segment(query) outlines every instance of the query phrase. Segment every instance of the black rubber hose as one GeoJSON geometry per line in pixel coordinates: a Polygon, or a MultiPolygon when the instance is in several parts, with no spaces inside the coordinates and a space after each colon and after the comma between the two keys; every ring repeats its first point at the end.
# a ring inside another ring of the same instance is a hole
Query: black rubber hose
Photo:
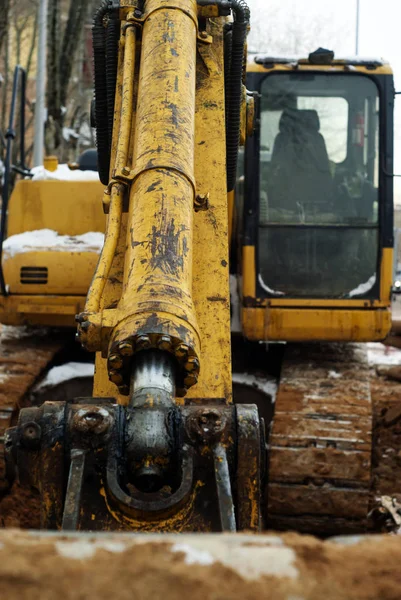
{"type": "Polygon", "coordinates": [[[104,0],[96,12],[93,19],[92,34],[94,62],[95,111],[96,131],[96,137],[98,156],[98,164],[99,178],[104,185],[107,185],[109,181],[109,167],[110,163],[109,146],[108,123],[107,80],[106,82],[106,31],[104,23],[104,18],[108,11],[108,1],[104,0]]]}
{"type": "Polygon", "coordinates": [[[108,146],[109,158],[111,154],[112,136],[113,131],[114,111],[118,61],[118,46],[120,34],[120,22],[117,13],[114,11],[109,13],[108,23],[106,37],[106,74],[107,96],[108,133],[108,146]]]}
{"type": "Polygon", "coordinates": [[[228,113],[229,107],[228,103],[229,95],[228,84],[230,79],[231,65],[232,41],[232,24],[228,23],[225,27],[224,34],[224,70],[225,92],[225,100],[226,132],[229,126],[228,113]]]}
{"type": "Polygon", "coordinates": [[[228,126],[226,134],[227,168],[227,190],[231,191],[235,188],[239,144],[240,138],[242,85],[243,73],[244,51],[246,39],[250,18],[250,12],[248,7],[244,0],[231,0],[231,7],[234,13],[234,20],[232,30],[232,43],[230,67],[230,72],[228,84],[228,126]]]}

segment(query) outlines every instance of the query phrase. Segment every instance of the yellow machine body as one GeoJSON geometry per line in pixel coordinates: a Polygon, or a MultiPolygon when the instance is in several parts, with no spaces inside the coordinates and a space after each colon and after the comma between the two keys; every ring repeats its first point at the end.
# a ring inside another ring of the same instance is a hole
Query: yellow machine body
{"type": "MultiPolygon", "coordinates": [[[[228,233],[226,175],[224,127],[224,89],[223,34],[221,22],[209,21],[207,39],[197,36],[196,4],[191,2],[190,16],[177,1],[177,8],[149,1],[142,38],[142,60],[137,90],[130,90],[140,98],[133,102],[141,113],[131,117],[135,127],[132,135],[129,121],[120,120],[120,114],[126,115],[125,107],[115,111],[113,144],[116,167],[112,184],[108,230],[100,264],[110,261],[110,272],[96,273],[84,315],[92,325],[80,335],[90,349],[97,351],[94,396],[111,396],[117,393],[115,382],[126,386],[110,366],[110,347],[129,341],[134,348],[142,336],[148,336],[144,344],[162,348],[163,336],[170,337],[169,351],[180,353],[182,345],[182,365],[193,359],[194,370],[184,372],[188,384],[187,397],[202,398],[231,402],[230,306],[228,280],[228,233]],[[118,214],[118,240],[116,252],[108,246],[115,217],[113,190],[123,187],[119,181],[131,186],[129,212],[118,214]],[[152,52],[152,28],[157,29],[153,39],[160,39],[159,31],[172,26],[176,22],[177,39],[165,41],[165,48],[152,52]],[[168,273],[154,267],[158,252],[164,253],[180,253],[168,273]],[[176,52],[187,53],[186,67],[179,72],[171,68],[176,52]],[[195,211],[198,198],[208,199],[207,210],[195,211]],[[129,175],[125,177],[120,170],[128,165],[129,175]],[[148,330],[150,316],[157,317],[148,330]],[[109,353],[109,369],[106,358],[109,353]]],[[[129,73],[134,63],[135,46],[127,44],[130,28],[124,28],[120,46],[125,49],[124,61],[121,55],[118,73],[116,107],[121,107],[124,69],[129,73]],[[129,49],[133,57],[129,62],[126,54],[129,49]]],[[[124,394],[119,401],[125,403],[124,394]]]]}
{"type": "Polygon", "coordinates": [[[9,201],[7,231],[7,239],[23,234],[27,235],[28,244],[24,249],[22,241],[15,252],[3,252],[3,270],[9,295],[0,298],[0,321],[5,324],[14,325],[23,325],[74,326],[76,313],[83,309],[86,296],[98,258],[99,249],[87,247],[78,239],[70,251],[67,246],[47,245],[29,245],[29,232],[39,232],[43,230],[52,230],[60,236],[67,236],[73,239],[89,232],[105,232],[105,217],[100,200],[103,187],[99,181],[63,181],[47,180],[39,181],[21,180],[16,185],[9,201]]]}

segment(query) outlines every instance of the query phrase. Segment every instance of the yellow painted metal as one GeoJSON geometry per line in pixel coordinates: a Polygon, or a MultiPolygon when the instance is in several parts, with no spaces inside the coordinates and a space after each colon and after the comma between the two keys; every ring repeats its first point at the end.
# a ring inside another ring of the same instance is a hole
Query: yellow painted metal
{"type": "Polygon", "coordinates": [[[228,402],[232,400],[231,367],[231,354],[228,261],[228,234],[225,141],[224,131],[225,127],[224,93],[223,30],[224,22],[220,19],[211,22],[209,32],[213,39],[212,45],[198,45],[202,60],[198,62],[197,70],[195,168],[197,191],[201,193],[210,192],[209,209],[195,214],[193,278],[192,290],[202,342],[201,368],[198,383],[188,391],[188,398],[212,399],[223,398],[228,402]]]}
{"type": "MultiPolygon", "coordinates": [[[[296,71],[320,71],[329,73],[348,72],[350,71],[350,66],[337,62],[332,65],[318,65],[304,64],[301,62],[297,64],[296,71]]],[[[247,63],[247,72],[255,72],[266,73],[280,71],[289,72],[293,72],[294,68],[291,63],[285,64],[275,64],[273,68],[267,68],[260,64],[252,62],[247,63]]],[[[389,64],[384,64],[373,69],[367,66],[359,65],[352,65],[352,73],[358,72],[362,74],[373,75],[392,75],[393,73],[392,69],[389,64]]]]}
{"type": "Polygon", "coordinates": [[[0,323],[8,325],[44,325],[53,327],[75,327],[75,315],[83,310],[85,300],[85,296],[19,295],[10,295],[6,297],[0,297],[0,323]]]}
{"type": "Polygon", "coordinates": [[[44,158],[44,168],[49,171],[52,172],[56,171],[58,166],[58,158],[55,156],[47,156],[45,157],[44,158]]]}
{"type": "MultiPolygon", "coordinates": [[[[10,295],[0,299],[0,323],[17,325],[22,324],[75,327],[75,314],[82,311],[88,289],[98,258],[97,251],[71,252],[44,246],[31,251],[3,257],[3,268],[10,295]],[[25,284],[20,281],[22,267],[41,267],[47,269],[47,283],[25,284]]],[[[39,181],[21,180],[16,185],[10,198],[8,216],[7,231],[8,237],[29,231],[50,229],[62,235],[80,235],[92,231],[104,232],[105,220],[101,203],[103,186],[98,181],[39,181]]]]}
{"type": "Polygon", "coordinates": [[[389,306],[391,305],[391,293],[393,281],[393,275],[394,253],[393,248],[383,248],[382,251],[380,271],[380,300],[385,303],[389,306]]]}
{"type": "Polygon", "coordinates": [[[87,293],[87,299],[85,309],[86,313],[94,313],[99,311],[101,298],[114,257],[119,236],[123,203],[124,186],[121,184],[113,184],[111,191],[111,195],[110,206],[105,235],[105,240],[92,282],[87,293]]]}
{"type": "MultiPolygon", "coordinates": [[[[4,260],[3,265],[4,275],[11,294],[30,294],[34,295],[41,294],[80,295],[85,297],[93,275],[98,258],[98,253],[86,251],[78,252],[60,251],[49,248],[45,250],[18,253],[10,258],[4,260]],[[47,269],[47,283],[21,283],[21,270],[25,267],[39,267],[47,269]]],[[[36,299],[33,297],[33,304],[36,299]]]]}
{"type": "Polygon", "coordinates": [[[112,171],[112,177],[126,176],[129,171],[129,153],[132,130],[132,126],[134,110],[135,70],[136,48],[136,29],[133,24],[123,23],[120,41],[120,54],[123,58],[118,66],[122,72],[121,81],[122,86],[121,91],[117,93],[117,98],[120,109],[118,117],[114,124],[114,132],[118,132],[118,137],[115,141],[115,167],[112,171]]]}
{"type": "Polygon", "coordinates": [[[256,274],[255,251],[255,246],[244,246],[242,250],[242,294],[244,298],[256,298],[256,274]]]}
{"type": "MultiPolygon", "coordinates": [[[[198,345],[192,298],[202,338],[201,368],[198,383],[189,389],[188,397],[231,400],[231,377],[229,292],[228,285],[228,233],[225,148],[225,138],[221,134],[225,126],[224,102],[223,19],[208,23],[208,32],[214,42],[205,44],[198,41],[198,61],[196,67],[196,100],[195,95],[196,18],[191,24],[191,17],[177,8],[172,15],[172,8],[154,12],[150,4],[154,29],[148,29],[145,23],[142,41],[141,76],[135,129],[134,171],[130,172],[130,179],[135,179],[131,190],[127,232],[127,245],[121,233],[114,261],[102,297],[102,340],[107,339],[114,324],[121,323],[115,331],[116,339],[135,334],[146,319],[129,318],[136,306],[148,317],[155,313],[171,336],[183,335],[182,324],[186,329],[185,340],[198,345]],[[167,273],[149,267],[154,260],[152,253],[157,245],[164,251],[171,242],[178,253],[178,264],[172,261],[167,273]],[[209,209],[194,214],[193,207],[195,176],[197,193],[210,195],[209,209]],[[196,334],[189,337],[188,317],[196,334]],[[121,288],[122,266],[125,257],[124,286],[121,288]]],[[[108,381],[106,360],[97,353],[94,395],[99,396],[116,396],[116,387],[108,381]]]]}
{"type": "Polygon", "coordinates": [[[381,340],[385,338],[391,328],[391,315],[390,310],[393,261],[393,250],[385,247],[382,251],[380,271],[380,298],[376,300],[346,299],[342,300],[330,299],[260,299],[256,298],[256,273],[255,250],[254,246],[245,246],[243,250],[242,263],[242,294],[244,302],[249,305],[242,308],[242,324],[244,336],[251,340],[302,341],[318,340],[325,341],[366,341],[381,340]]]}
{"type": "Polygon", "coordinates": [[[249,340],[282,341],[375,341],[383,340],[389,332],[391,325],[391,309],[358,310],[346,309],[331,309],[271,308],[267,309],[253,308],[244,308],[242,315],[243,332],[249,340]]]}
{"type": "Polygon", "coordinates": [[[101,183],[96,181],[40,181],[20,180],[15,187],[9,201],[7,229],[7,237],[27,231],[33,231],[47,228],[56,231],[61,235],[80,235],[92,231],[105,231],[105,217],[103,213],[101,202],[103,187],[101,183]]]}
{"type": "MultiPolygon", "coordinates": [[[[145,20],[142,36],[142,47],[134,153],[134,180],[130,193],[129,225],[122,295],[118,307],[118,323],[113,335],[114,341],[140,334],[172,335],[193,349],[195,355],[199,355],[199,340],[192,297],[193,219],[194,191],[194,149],[196,28],[192,18],[179,8],[170,7],[163,10],[155,10],[162,3],[149,1],[146,5],[146,13],[152,15],[145,20]]],[[[187,2],[186,6],[196,14],[196,2],[187,2]]]]}

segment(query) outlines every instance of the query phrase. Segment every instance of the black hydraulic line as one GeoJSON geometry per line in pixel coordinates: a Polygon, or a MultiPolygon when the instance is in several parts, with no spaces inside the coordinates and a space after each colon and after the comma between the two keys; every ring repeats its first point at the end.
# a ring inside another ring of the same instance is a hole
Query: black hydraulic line
{"type": "Polygon", "coordinates": [[[96,12],[93,19],[92,34],[94,62],[95,111],[96,131],[96,138],[98,154],[98,164],[99,178],[104,185],[107,185],[109,180],[109,166],[110,162],[109,149],[108,116],[107,88],[106,73],[106,31],[104,19],[109,10],[109,4],[108,0],[104,0],[96,12]]]}
{"type": "Polygon", "coordinates": [[[240,134],[243,69],[245,44],[250,18],[250,11],[244,0],[231,0],[231,7],[234,13],[234,20],[232,30],[232,43],[230,67],[230,75],[228,83],[228,128],[226,134],[227,170],[227,190],[231,191],[235,188],[240,134]]]}
{"type": "Polygon", "coordinates": [[[108,135],[108,146],[109,158],[111,154],[112,137],[114,116],[114,108],[116,87],[118,60],[118,47],[120,32],[120,23],[116,11],[114,11],[109,13],[108,23],[106,35],[106,74],[107,96],[108,135]]]}
{"type": "Polygon", "coordinates": [[[224,70],[225,92],[225,104],[226,132],[229,126],[228,111],[229,110],[228,101],[229,94],[228,89],[228,83],[230,79],[231,67],[232,40],[232,24],[228,23],[225,27],[224,36],[224,70]]]}
{"type": "Polygon", "coordinates": [[[6,152],[4,170],[4,181],[2,195],[2,202],[0,222],[0,291],[1,295],[6,296],[7,292],[2,264],[3,246],[4,240],[6,233],[6,229],[11,173],[13,169],[12,160],[12,154],[13,142],[16,136],[15,125],[15,119],[18,89],[20,85],[20,122],[21,135],[20,142],[20,163],[21,169],[16,167],[17,172],[22,172],[24,175],[26,170],[25,163],[25,143],[24,139],[25,133],[25,100],[26,74],[24,69],[19,65],[15,67],[14,73],[10,112],[9,123],[5,136],[6,144],[6,152]]]}

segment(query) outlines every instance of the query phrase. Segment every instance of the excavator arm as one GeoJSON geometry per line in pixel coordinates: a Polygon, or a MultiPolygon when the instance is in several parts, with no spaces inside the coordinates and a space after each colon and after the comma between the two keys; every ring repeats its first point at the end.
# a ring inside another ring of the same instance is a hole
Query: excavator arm
{"type": "Polygon", "coordinates": [[[261,522],[261,488],[264,445],[262,424],[255,405],[233,405],[230,369],[230,321],[228,275],[228,222],[227,191],[233,193],[240,130],[246,127],[246,96],[243,92],[243,60],[250,13],[242,0],[198,3],[194,0],[147,0],[140,3],[102,4],[94,20],[94,42],[96,81],[96,122],[98,138],[100,175],[106,187],[102,203],[108,215],[104,244],[83,312],[77,316],[79,340],[87,350],[97,353],[94,396],[21,410],[18,425],[7,433],[6,448],[10,463],[17,464],[20,480],[36,487],[41,495],[41,520],[42,528],[71,530],[204,531],[258,530],[261,522]]]}

